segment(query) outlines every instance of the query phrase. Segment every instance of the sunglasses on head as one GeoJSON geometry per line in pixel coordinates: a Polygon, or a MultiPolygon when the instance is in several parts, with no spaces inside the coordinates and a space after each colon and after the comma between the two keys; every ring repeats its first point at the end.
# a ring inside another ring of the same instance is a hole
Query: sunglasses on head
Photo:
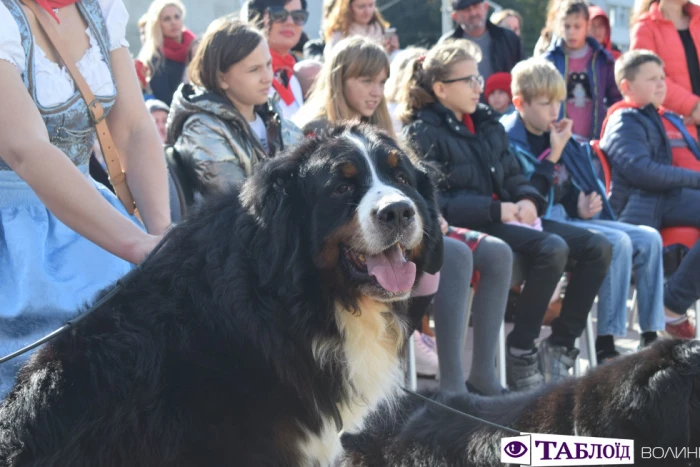
{"type": "Polygon", "coordinates": [[[269,7],[267,10],[269,14],[269,18],[271,22],[282,23],[286,22],[289,16],[291,16],[294,23],[299,26],[303,26],[307,22],[309,15],[308,11],[302,10],[295,10],[290,12],[283,7],[269,7]]]}

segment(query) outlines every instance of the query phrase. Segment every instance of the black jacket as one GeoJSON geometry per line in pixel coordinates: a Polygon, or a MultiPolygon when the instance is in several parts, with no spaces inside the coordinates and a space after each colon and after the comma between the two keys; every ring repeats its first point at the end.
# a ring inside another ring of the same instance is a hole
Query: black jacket
{"type": "MultiPolygon", "coordinates": [[[[508,29],[496,25],[487,20],[486,27],[487,33],[491,35],[492,45],[491,56],[482,58],[483,60],[490,58],[492,66],[493,73],[502,72],[510,73],[513,67],[519,62],[525,58],[520,39],[515,33],[508,29]]],[[[440,42],[450,38],[459,38],[470,39],[465,34],[464,29],[458,25],[454,30],[440,38],[440,42]]]]}
{"type": "Polygon", "coordinates": [[[164,62],[161,66],[157,60],[152,66],[153,70],[149,83],[150,88],[155,98],[169,105],[170,105],[174,94],[182,82],[186,68],[184,63],[182,63],[168,59],[164,59],[164,62]]]}
{"type": "Polygon", "coordinates": [[[700,189],[700,172],[672,166],[672,149],[662,121],[656,109],[651,104],[641,109],[633,108],[624,108],[613,113],[608,119],[600,146],[608,158],[612,167],[612,192],[609,202],[621,222],[660,228],[663,216],[665,195],[684,188],[700,189]]]}
{"type": "Polygon", "coordinates": [[[545,213],[546,201],[530,183],[523,173],[515,156],[509,149],[509,141],[504,129],[488,106],[480,104],[472,117],[476,133],[472,135],[462,122],[456,120],[455,115],[439,103],[433,103],[420,110],[416,115],[414,121],[404,128],[406,139],[419,157],[429,163],[439,190],[439,200],[441,211],[450,225],[474,229],[480,229],[492,223],[501,221],[501,202],[517,202],[523,199],[531,199],[535,204],[539,214],[545,213]]]}

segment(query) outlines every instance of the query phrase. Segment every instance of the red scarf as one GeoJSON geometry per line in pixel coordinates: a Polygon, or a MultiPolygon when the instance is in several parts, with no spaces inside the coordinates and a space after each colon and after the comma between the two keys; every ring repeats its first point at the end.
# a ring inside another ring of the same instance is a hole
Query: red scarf
{"type": "Polygon", "coordinates": [[[275,51],[270,48],[270,52],[272,59],[272,63],[273,73],[277,76],[282,71],[286,72],[287,78],[287,85],[286,87],[275,77],[273,81],[273,86],[287,106],[291,104],[296,100],[291,89],[291,79],[294,73],[294,65],[296,64],[296,60],[292,54],[288,53],[284,56],[275,51]]]}
{"type": "Polygon", "coordinates": [[[54,12],[53,9],[58,9],[77,3],[78,0],[36,0],[36,2],[39,6],[45,10],[60,24],[60,20],[54,12]]]}
{"type": "Polygon", "coordinates": [[[463,123],[466,127],[471,133],[471,134],[475,134],[476,133],[474,124],[470,114],[465,113],[463,116],[463,123]]]}
{"type": "Polygon", "coordinates": [[[182,32],[182,41],[178,42],[171,38],[164,37],[163,48],[162,49],[165,58],[181,63],[185,63],[187,60],[187,56],[191,43],[196,37],[192,32],[185,28],[182,32]]]}

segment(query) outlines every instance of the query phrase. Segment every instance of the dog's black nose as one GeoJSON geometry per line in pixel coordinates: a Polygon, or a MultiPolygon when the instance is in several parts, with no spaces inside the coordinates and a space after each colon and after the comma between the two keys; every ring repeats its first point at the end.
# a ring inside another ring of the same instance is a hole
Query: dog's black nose
{"type": "Polygon", "coordinates": [[[396,228],[400,228],[405,226],[412,221],[415,215],[415,210],[411,203],[404,201],[396,201],[398,202],[393,202],[383,207],[376,212],[377,219],[383,224],[396,228]]]}

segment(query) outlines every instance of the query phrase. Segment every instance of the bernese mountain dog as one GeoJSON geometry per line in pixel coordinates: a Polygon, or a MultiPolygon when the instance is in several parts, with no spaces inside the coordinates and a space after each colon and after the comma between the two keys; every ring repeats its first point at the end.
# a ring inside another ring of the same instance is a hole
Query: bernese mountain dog
{"type": "MultiPolygon", "coordinates": [[[[594,369],[581,378],[571,378],[526,392],[492,397],[486,397],[465,393],[435,393],[430,397],[454,409],[524,433],[541,433],[577,436],[630,439],[634,441],[634,465],[641,466],[687,467],[700,465],[700,461],[694,454],[678,454],[700,444],[700,342],[695,340],[660,339],[652,345],[638,352],[617,358],[594,369]],[[654,456],[643,454],[643,448],[656,450],[654,456]]],[[[366,467],[389,466],[413,467],[440,466],[469,467],[501,467],[501,438],[514,436],[508,432],[456,414],[407,394],[390,408],[381,406],[368,417],[361,433],[345,434],[342,438],[344,452],[338,463],[338,467],[366,467]]],[[[568,465],[578,465],[575,460],[568,459],[568,465]]]]}
{"type": "Polygon", "coordinates": [[[36,351],[17,376],[16,384],[0,406],[0,466],[188,466],[332,466],[342,453],[339,432],[359,432],[367,415],[381,403],[395,399],[403,382],[402,349],[408,335],[406,314],[411,290],[424,273],[436,273],[442,264],[442,239],[437,218],[436,193],[428,177],[389,136],[366,125],[340,125],[263,164],[240,190],[212,197],[167,235],[165,245],[124,280],[106,304],[36,351]]]}

